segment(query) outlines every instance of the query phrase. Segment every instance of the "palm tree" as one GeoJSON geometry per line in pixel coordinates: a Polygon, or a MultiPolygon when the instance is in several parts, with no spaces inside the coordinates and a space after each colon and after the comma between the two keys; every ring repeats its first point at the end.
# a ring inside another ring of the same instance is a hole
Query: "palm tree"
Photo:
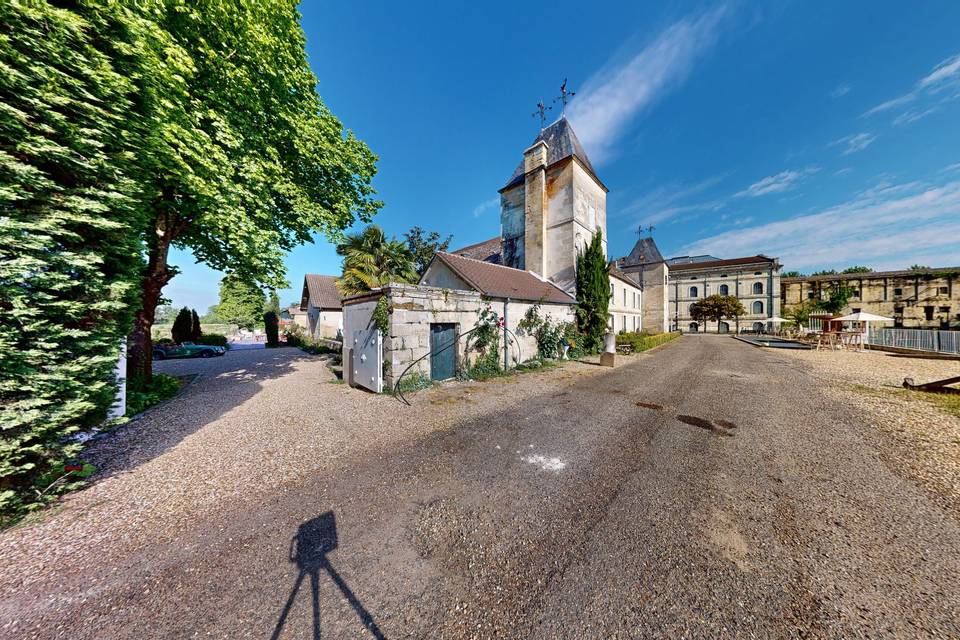
{"type": "Polygon", "coordinates": [[[336,250],[337,254],[343,257],[342,269],[343,273],[337,284],[342,294],[349,295],[360,293],[395,282],[416,282],[419,278],[412,254],[404,242],[392,238],[388,239],[381,228],[376,225],[370,225],[361,232],[347,235],[344,241],[337,245],[336,250]]]}

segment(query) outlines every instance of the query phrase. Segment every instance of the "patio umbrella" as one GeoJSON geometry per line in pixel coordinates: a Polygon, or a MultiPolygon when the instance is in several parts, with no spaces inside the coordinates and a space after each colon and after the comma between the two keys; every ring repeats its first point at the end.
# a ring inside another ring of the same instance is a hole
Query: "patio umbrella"
{"type": "Polygon", "coordinates": [[[864,312],[857,312],[849,315],[830,319],[834,321],[855,322],[894,322],[893,318],[886,317],[864,312]]]}
{"type": "Polygon", "coordinates": [[[792,322],[791,320],[785,319],[778,316],[774,316],[772,317],[766,318],[766,322],[774,323],[775,324],[792,322]]]}

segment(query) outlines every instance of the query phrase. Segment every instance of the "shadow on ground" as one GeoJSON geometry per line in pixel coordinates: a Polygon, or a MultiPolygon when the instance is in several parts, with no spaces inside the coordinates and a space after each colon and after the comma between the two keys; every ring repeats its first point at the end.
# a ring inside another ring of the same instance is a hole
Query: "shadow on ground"
{"type": "Polygon", "coordinates": [[[317,517],[302,523],[290,543],[289,561],[297,564],[299,571],[270,639],[275,640],[279,638],[305,579],[310,577],[311,616],[313,639],[317,640],[321,639],[320,598],[320,572],[325,572],[350,604],[364,626],[376,638],[381,640],[385,637],[376,624],[373,618],[329,561],[327,554],[335,550],[338,544],[335,515],[331,510],[317,517]]]}
{"type": "Polygon", "coordinates": [[[130,470],[163,454],[191,435],[249,400],[261,391],[265,381],[282,377],[293,373],[298,362],[318,358],[292,348],[231,351],[219,358],[170,360],[155,363],[154,372],[178,376],[194,375],[195,379],[175,398],[149,411],[94,442],[83,452],[82,457],[98,467],[97,480],[130,470]]]}

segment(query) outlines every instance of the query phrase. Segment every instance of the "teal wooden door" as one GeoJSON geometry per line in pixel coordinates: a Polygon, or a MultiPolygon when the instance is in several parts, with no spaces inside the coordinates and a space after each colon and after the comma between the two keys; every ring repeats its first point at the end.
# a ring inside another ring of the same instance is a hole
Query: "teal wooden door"
{"type": "Polygon", "coordinates": [[[456,350],[454,345],[456,338],[456,325],[451,323],[431,323],[430,328],[430,338],[431,360],[430,376],[432,380],[445,380],[455,376],[456,350]]]}

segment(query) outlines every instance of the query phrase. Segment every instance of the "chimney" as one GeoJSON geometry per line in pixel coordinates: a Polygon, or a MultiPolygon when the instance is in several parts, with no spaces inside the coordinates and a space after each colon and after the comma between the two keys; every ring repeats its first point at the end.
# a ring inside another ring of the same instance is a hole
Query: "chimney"
{"type": "Polygon", "coordinates": [[[525,208],[524,243],[525,269],[546,278],[546,253],[545,249],[546,235],[546,177],[545,172],[547,165],[548,146],[543,140],[539,140],[524,152],[525,191],[524,196],[525,208]]]}

